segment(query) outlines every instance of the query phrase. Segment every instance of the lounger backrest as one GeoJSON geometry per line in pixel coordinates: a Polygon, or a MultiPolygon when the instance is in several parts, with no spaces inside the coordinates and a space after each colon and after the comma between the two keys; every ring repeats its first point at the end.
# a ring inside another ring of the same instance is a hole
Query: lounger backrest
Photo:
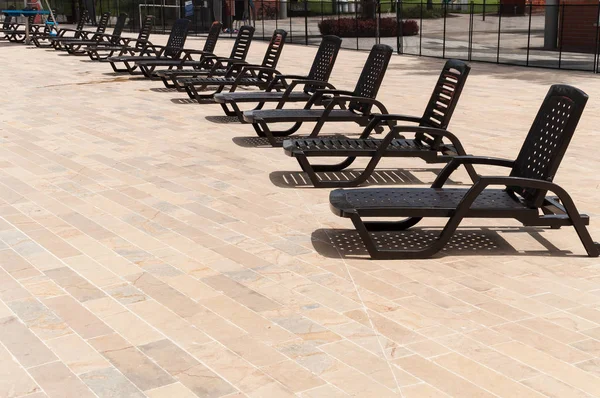
{"type": "Polygon", "coordinates": [[[79,20],[76,26],[76,31],[79,32],[83,30],[85,26],[86,21],[88,21],[89,15],[87,10],[83,10],[83,11],[79,20]]]}
{"type": "Polygon", "coordinates": [[[115,44],[119,42],[122,32],[125,26],[126,21],[128,16],[126,13],[121,13],[118,18],[113,30],[113,32],[111,38],[111,42],[115,44]]]}
{"type": "MultiPolygon", "coordinates": [[[[585,93],[574,87],[566,85],[552,85],[544,101],[541,106],[511,171],[510,176],[547,181],[552,181],[569,144],[586,104],[588,97],[585,93]]],[[[515,187],[506,187],[510,191],[519,194],[530,207],[538,207],[542,205],[546,192],[538,189],[515,187]]]]}
{"type": "MultiPolygon", "coordinates": [[[[448,126],[465,84],[470,71],[470,66],[463,62],[458,60],[449,60],[445,63],[423,115],[420,126],[437,128],[446,130],[448,126]]],[[[437,136],[434,138],[426,134],[420,133],[416,135],[417,139],[428,142],[432,146],[437,147],[441,142],[443,137],[437,136]]]]}
{"type": "MultiPolygon", "coordinates": [[[[306,79],[324,82],[328,81],[341,46],[342,39],[333,35],[328,35],[323,37],[320,45],[310,70],[306,79]]],[[[317,88],[323,88],[321,87],[316,87],[312,85],[306,85],[303,91],[307,94],[313,94],[317,88]]]]}
{"type": "MultiPolygon", "coordinates": [[[[262,62],[261,66],[269,68],[276,68],[277,64],[284,46],[287,33],[284,29],[276,29],[273,33],[272,37],[262,62]]],[[[259,78],[265,78],[272,73],[265,71],[260,71],[258,75],[259,78]]]]}
{"type": "Polygon", "coordinates": [[[105,33],[106,28],[108,24],[110,17],[110,12],[106,12],[101,15],[101,18],[97,26],[97,28],[96,33],[100,33],[101,34],[105,33]]]}
{"type": "Polygon", "coordinates": [[[175,58],[179,57],[184,46],[187,36],[190,20],[183,18],[176,20],[173,26],[166,46],[167,48],[164,53],[165,56],[175,58]]]}
{"type": "Polygon", "coordinates": [[[209,53],[214,53],[215,48],[222,28],[222,24],[216,20],[212,24],[209,30],[206,40],[204,44],[203,51],[209,53]]]}
{"type": "Polygon", "coordinates": [[[144,19],[141,29],[138,36],[136,44],[136,48],[140,49],[145,47],[150,36],[152,28],[153,28],[154,16],[148,14],[144,19]]]}
{"type": "MultiPolygon", "coordinates": [[[[384,76],[390,59],[393,52],[393,50],[390,46],[381,44],[374,45],[364,66],[354,91],[354,95],[374,99],[377,94],[384,76]]],[[[359,113],[366,114],[370,112],[372,105],[357,101],[349,103],[349,109],[359,113]]]]}
{"type": "Polygon", "coordinates": [[[245,60],[251,44],[255,29],[251,26],[244,25],[240,29],[237,36],[229,58],[237,60],[245,60]]]}

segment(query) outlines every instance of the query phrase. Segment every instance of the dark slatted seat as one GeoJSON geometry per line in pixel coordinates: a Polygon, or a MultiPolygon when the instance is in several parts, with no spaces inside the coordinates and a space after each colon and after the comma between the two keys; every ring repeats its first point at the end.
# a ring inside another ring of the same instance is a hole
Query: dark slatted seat
{"type": "Polygon", "coordinates": [[[203,99],[212,98],[214,94],[219,93],[228,86],[231,92],[235,91],[238,86],[254,86],[264,90],[270,85],[275,76],[280,75],[276,68],[284,46],[287,32],[281,29],[278,29],[274,31],[262,62],[260,65],[242,64],[233,64],[222,78],[210,76],[198,78],[184,79],[178,82],[183,86],[191,99],[195,99],[201,103],[203,99]],[[215,85],[219,86],[213,91],[207,94],[200,91],[211,85],[215,85]]]}
{"type": "MultiPolygon", "coordinates": [[[[374,156],[380,148],[383,140],[379,139],[355,139],[343,137],[321,137],[323,138],[307,139],[284,140],[283,147],[287,154],[298,153],[310,153],[314,156],[328,157],[339,156],[340,151],[346,152],[348,156],[374,156]]],[[[422,141],[410,139],[395,139],[390,142],[385,151],[394,152],[387,155],[390,156],[396,156],[411,157],[419,155],[424,151],[431,154],[434,159],[437,155],[438,149],[446,156],[457,156],[456,148],[452,145],[445,145],[435,150],[427,143],[422,141]]]]}
{"type": "Polygon", "coordinates": [[[430,188],[336,189],[330,193],[330,206],[335,215],[351,219],[372,258],[380,259],[403,258],[426,258],[440,251],[449,240],[465,217],[490,218],[513,218],[527,226],[558,228],[562,226],[573,226],[590,257],[598,257],[600,244],[594,242],[588,232],[589,216],[579,213],[572,199],[564,189],[552,182],[576,128],[588,98],[586,94],[574,87],[563,85],[554,85],[550,89],[535,119],[516,160],[467,156],[458,156],[452,159],[438,176],[430,188]],[[394,249],[378,245],[377,231],[396,232],[405,230],[417,224],[424,217],[447,217],[448,221],[439,236],[429,244],[398,245],[394,249]],[[467,164],[481,164],[511,168],[509,176],[487,176],[475,175],[471,188],[444,188],[444,184],[458,167],[467,164]],[[398,221],[363,221],[368,217],[385,218],[408,218],[398,221]],[[493,186],[500,186],[504,189],[489,189],[493,186]],[[556,197],[546,196],[551,191],[556,197]]]}
{"type": "MultiPolygon", "coordinates": [[[[469,74],[470,67],[462,61],[448,60],[442,70],[422,117],[389,114],[389,115],[375,115],[363,132],[360,138],[346,141],[334,140],[325,147],[320,144],[325,140],[321,138],[297,138],[283,141],[283,146],[286,154],[297,159],[301,167],[308,175],[315,187],[343,187],[356,186],[366,181],[372,174],[382,157],[418,157],[429,163],[446,162],[453,156],[466,154],[459,140],[446,130],[448,126],[469,74]],[[371,157],[370,161],[366,168],[355,177],[343,181],[325,180],[318,178],[316,171],[340,171],[351,165],[357,157],[371,157]],[[386,137],[381,139],[371,138],[370,135],[377,125],[388,121],[417,123],[419,126],[393,126],[386,137]],[[346,157],[339,164],[325,165],[313,165],[308,161],[308,157],[326,157],[346,157]],[[405,139],[401,134],[411,133],[415,135],[415,139],[405,139]],[[346,142],[351,144],[342,144],[334,145],[338,142],[346,142]]],[[[467,169],[472,176],[476,175],[474,169],[468,164],[467,169]]]]}
{"type": "Polygon", "coordinates": [[[131,52],[127,49],[123,49],[119,56],[112,56],[107,58],[115,72],[128,72],[134,74],[137,67],[134,62],[146,59],[179,59],[182,53],[185,42],[187,37],[190,21],[184,18],[180,18],[174,22],[166,46],[160,46],[154,45],[148,46],[138,55],[123,55],[131,52]],[[117,62],[125,64],[125,69],[116,67],[117,62]]]}
{"type": "Polygon", "coordinates": [[[244,93],[232,92],[214,94],[215,102],[220,103],[226,115],[231,116],[236,116],[240,122],[244,123],[244,116],[237,103],[257,103],[255,110],[261,109],[268,102],[279,102],[278,108],[289,102],[307,102],[317,89],[329,88],[334,89],[336,88],[328,82],[341,45],[342,39],[336,36],[329,35],[323,37],[308,74],[304,76],[292,75],[279,75],[274,78],[270,87],[267,87],[266,92],[248,92],[244,93]],[[272,92],[276,85],[285,86],[285,92],[272,92]],[[302,91],[293,91],[297,87],[302,87],[302,91]]]}
{"type": "Polygon", "coordinates": [[[231,53],[228,57],[219,57],[213,54],[214,48],[211,52],[205,51],[193,51],[186,55],[183,60],[184,62],[177,65],[178,69],[157,70],[153,73],[163,81],[166,88],[176,88],[180,91],[184,91],[184,87],[178,84],[178,79],[202,76],[202,75],[213,76],[221,76],[226,74],[229,68],[236,64],[244,64],[255,32],[255,28],[251,26],[242,26],[238,32],[231,53]],[[196,61],[191,58],[195,54],[200,54],[200,59],[196,61]],[[192,67],[185,70],[184,67],[192,67]]]}
{"type": "MultiPolygon", "coordinates": [[[[435,189],[429,188],[372,188],[368,189],[344,190],[334,190],[329,197],[332,210],[336,215],[344,217],[355,210],[360,208],[360,215],[364,217],[410,217],[415,216],[414,212],[426,205],[427,217],[450,217],[468,192],[468,189],[452,188],[435,189]]],[[[538,216],[538,210],[528,207],[517,199],[510,196],[504,190],[498,189],[486,190],[475,199],[466,216],[471,217],[506,218],[515,218],[515,210],[524,216],[538,216]]]]}
{"type": "Polygon", "coordinates": [[[305,106],[303,110],[281,109],[283,97],[277,110],[255,110],[243,112],[245,122],[252,123],[257,135],[266,137],[272,146],[279,146],[280,142],[276,138],[290,135],[296,132],[304,122],[317,122],[310,136],[316,137],[326,122],[354,122],[363,126],[367,125],[373,116],[372,108],[376,106],[381,114],[388,114],[387,110],[383,104],[375,99],[384,77],[393,49],[388,45],[378,44],[373,46],[355,87],[354,91],[349,91],[326,89],[316,89],[305,106]],[[294,122],[293,126],[286,130],[271,130],[269,123],[294,122]],[[317,104],[326,104],[325,109],[320,110],[310,109],[317,104]],[[315,120],[317,114],[321,115],[315,120]]]}
{"type": "Polygon", "coordinates": [[[216,20],[212,24],[202,50],[188,50],[182,49],[183,56],[172,59],[164,57],[159,57],[155,59],[146,59],[136,61],[136,64],[147,78],[155,78],[156,67],[167,67],[171,69],[174,67],[181,67],[185,66],[187,62],[199,62],[192,59],[192,54],[200,54],[202,58],[204,56],[212,55],[216,46],[222,28],[222,24],[216,20]]]}

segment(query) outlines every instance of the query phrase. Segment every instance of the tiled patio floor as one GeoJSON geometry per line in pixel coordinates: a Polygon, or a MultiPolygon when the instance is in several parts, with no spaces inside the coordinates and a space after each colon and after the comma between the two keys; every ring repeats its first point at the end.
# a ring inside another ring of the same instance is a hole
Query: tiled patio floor
{"type": "MultiPolygon", "coordinates": [[[[0,397],[282,397],[393,396],[416,397],[527,397],[600,397],[600,260],[587,257],[573,229],[549,230],[522,229],[515,223],[468,221],[452,248],[428,261],[372,261],[356,243],[350,221],[333,216],[328,207],[328,191],[304,187],[297,164],[278,149],[256,147],[250,127],[206,117],[222,115],[219,106],[181,103],[181,94],[161,91],[161,83],[112,75],[108,66],[50,51],[0,43],[2,86],[0,110],[0,397]]],[[[600,240],[600,81],[596,75],[475,64],[451,126],[471,154],[514,157],[551,82],[568,82],[584,90],[592,97],[556,180],[572,194],[581,211],[592,215],[591,234],[600,240]]],[[[394,56],[380,95],[392,112],[420,114],[444,61],[394,56]]],[[[408,159],[387,161],[375,184],[427,185],[441,166],[408,159]]],[[[340,87],[351,89],[367,54],[343,50],[331,80],[340,87]]],[[[317,48],[290,46],[284,50],[280,70],[291,73],[305,73],[317,48]]],[[[265,43],[254,43],[250,59],[260,61],[265,43]]],[[[231,41],[221,40],[217,52],[227,54],[231,41]]],[[[201,49],[202,40],[190,39],[189,45],[201,49]]],[[[454,182],[467,182],[466,173],[460,173],[454,182]]]]}

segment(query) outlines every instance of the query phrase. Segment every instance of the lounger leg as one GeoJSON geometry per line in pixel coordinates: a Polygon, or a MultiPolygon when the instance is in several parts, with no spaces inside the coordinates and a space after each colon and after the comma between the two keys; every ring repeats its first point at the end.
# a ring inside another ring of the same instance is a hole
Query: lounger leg
{"type": "MultiPolygon", "coordinates": [[[[359,185],[367,180],[372,173],[378,161],[374,164],[368,166],[356,179],[345,181],[323,181],[319,179],[315,172],[328,168],[326,165],[314,166],[309,163],[307,157],[302,154],[297,154],[296,158],[303,171],[307,173],[314,187],[319,188],[327,188],[354,187],[359,185]],[[318,166],[320,170],[317,169],[318,166]]],[[[355,158],[349,158],[345,161],[336,165],[332,165],[333,169],[337,168],[336,166],[347,164],[351,164],[355,158]]],[[[339,170],[328,170],[331,171],[337,171],[339,170]]]]}
{"type": "Polygon", "coordinates": [[[360,236],[372,259],[419,259],[428,258],[440,251],[450,239],[456,228],[456,226],[448,228],[451,222],[450,220],[440,235],[432,244],[421,249],[400,250],[384,249],[379,249],[376,243],[370,234],[369,230],[358,214],[351,215],[351,220],[360,236]]]}
{"type": "Polygon", "coordinates": [[[574,203],[569,195],[565,192],[558,196],[559,197],[573,226],[575,229],[589,257],[598,257],[600,254],[600,244],[593,241],[574,203]]]}
{"type": "Polygon", "coordinates": [[[239,120],[243,122],[243,114],[235,102],[234,101],[231,105],[232,110],[230,110],[226,103],[222,103],[220,104],[224,112],[227,116],[236,116],[239,120]]]}
{"type": "Polygon", "coordinates": [[[164,75],[160,76],[161,79],[166,88],[176,88],[176,86],[174,84],[170,83],[167,77],[167,75],[164,75]]]}

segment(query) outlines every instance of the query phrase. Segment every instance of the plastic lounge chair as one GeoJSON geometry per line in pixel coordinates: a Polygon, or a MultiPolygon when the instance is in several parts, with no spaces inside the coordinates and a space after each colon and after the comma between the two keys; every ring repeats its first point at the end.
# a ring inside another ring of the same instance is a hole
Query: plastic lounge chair
{"type": "Polygon", "coordinates": [[[67,50],[69,47],[78,42],[83,42],[92,40],[92,38],[105,33],[108,24],[110,19],[110,12],[106,12],[101,15],[101,17],[98,22],[97,27],[95,32],[85,31],[80,31],[80,34],[76,37],[58,37],[53,40],[54,48],[57,50],[67,50]]]}
{"type": "Polygon", "coordinates": [[[373,116],[372,107],[376,106],[381,114],[388,114],[387,110],[383,104],[375,99],[386,71],[393,49],[388,45],[378,44],[373,46],[356,85],[354,91],[350,91],[323,89],[318,89],[310,98],[303,109],[250,110],[244,112],[244,121],[252,124],[258,136],[266,137],[271,145],[280,146],[275,137],[282,137],[291,135],[299,129],[304,122],[317,122],[310,136],[316,137],[326,122],[354,122],[362,126],[366,126],[373,116]],[[273,131],[268,127],[269,123],[294,122],[293,126],[286,130],[273,131]],[[327,104],[326,109],[311,109],[313,105],[322,103],[326,100],[327,104]],[[333,109],[336,105],[341,109],[333,109]]]}
{"type": "Polygon", "coordinates": [[[184,86],[186,91],[191,99],[197,99],[200,103],[202,99],[212,98],[214,94],[220,92],[227,87],[230,87],[230,91],[235,91],[238,86],[254,86],[264,90],[270,85],[275,76],[280,74],[276,67],[282,52],[287,34],[286,30],[276,29],[273,34],[261,65],[242,64],[241,67],[235,64],[231,66],[224,76],[212,76],[188,79],[183,79],[179,82],[184,86]],[[198,92],[209,86],[218,86],[214,91],[207,94],[198,92]]]}
{"type": "MultiPolygon", "coordinates": [[[[79,38],[84,31],[85,23],[89,17],[87,10],[83,10],[81,17],[77,24],[75,29],[63,28],[59,29],[55,36],[51,39],[50,46],[55,47],[59,46],[60,41],[69,38],[79,38]]],[[[40,43],[34,38],[32,40],[37,47],[48,47],[48,45],[40,43]]]]}
{"type": "Polygon", "coordinates": [[[140,54],[144,53],[149,46],[153,46],[149,39],[154,21],[154,16],[148,14],[144,19],[139,33],[137,39],[121,37],[118,43],[113,44],[105,42],[98,43],[92,46],[86,47],[87,53],[91,60],[105,61],[116,53],[120,54],[124,52],[130,55],[140,54]]]}
{"type": "MultiPolygon", "coordinates": [[[[301,167],[307,174],[315,187],[345,187],[356,186],[366,181],[372,174],[382,157],[418,157],[429,163],[447,162],[454,156],[465,156],[466,154],[460,141],[450,132],[446,131],[471,68],[462,61],[448,60],[443,68],[423,115],[419,117],[392,114],[374,116],[359,138],[327,137],[290,139],[283,142],[283,147],[286,154],[296,158],[301,167]],[[316,171],[340,171],[351,165],[357,157],[367,157],[371,158],[366,168],[353,179],[342,181],[322,180],[317,176],[316,171]],[[377,125],[390,120],[416,123],[416,126],[395,126],[383,140],[369,137],[377,125]],[[341,163],[329,165],[314,165],[309,163],[308,157],[345,157],[341,163]],[[401,136],[402,133],[415,133],[415,139],[407,139],[401,136]]],[[[476,177],[475,169],[468,163],[466,166],[472,178],[476,177]]]]}
{"type": "Polygon", "coordinates": [[[309,72],[306,76],[294,75],[277,75],[264,92],[249,92],[243,93],[237,92],[219,93],[214,96],[215,102],[219,103],[227,116],[237,116],[240,122],[245,123],[242,112],[239,107],[238,103],[258,103],[254,110],[262,109],[266,102],[279,102],[278,108],[289,102],[305,102],[309,100],[311,95],[319,88],[336,89],[328,81],[341,45],[342,39],[336,36],[330,35],[323,37],[309,72]],[[282,85],[286,88],[285,92],[272,91],[275,85],[282,85]],[[298,86],[303,87],[302,91],[293,91],[298,86]]]}
{"type": "MultiPolygon", "coordinates": [[[[26,38],[26,24],[14,24],[9,22],[8,29],[2,29],[2,33],[4,33],[6,39],[14,43],[21,43],[25,42],[26,38]]],[[[41,29],[46,26],[42,24],[35,24],[34,22],[37,15],[32,14],[27,17],[28,20],[29,32],[31,38],[40,34],[43,32],[41,29]]]]}
{"type": "Polygon", "coordinates": [[[90,40],[83,40],[75,42],[70,42],[64,43],[64,45],[69,54],[76,55],[87,55],[87,46],[93,46],[98,47],[104,44],[113,46],[119,43],[121,39],[121,35],[125,25],[128,15],[125,13],[121,13],[117,19],[112,34],[100,34],[98,33],[93,35],[90,40]]]}
{"type": "Polygon", "coordinates": [[[220,34],[222,29],[222,25],[220,22],[214,21],[211,26],[202,50],[183,49],[183,55],[178,59],[149,59],[137,61],[136,64],[147,78],[158,79],[154,72],[157,67],[168,67],[170,71],[174,66],[179,68],[189,63],[199,62],[192,59],[192,55],[200,55],[200,58],[207,56],[212,55],[216,46],[220,34]]]}
{"type": "Polygon", "coordinates": [[[123,55],[128,54],[128,50],[123,50],[121,55],[107,58],[115,72],[128,72],[134,75],[136,67],[135,62],[147,59],[180,59],[187,36],[190,20],[183,18],[179,18],[173,25],[166,46],[160,46],[154,45],[146,47],[145,51],[139,55],[123,55]],[[123,63],[126,69],[117,68],[116,63],[123,63]]]}
{"type": "Polygon", "coordinates": [[[575,130],[588,98],[586,94],[574,87],[563,85],[554,85],[550,89],[535,119],[516,160],[469,156],[459,156],[452,159],[438,176],[430,188],[336,189],[330,193],[331,210],[337,215],[351,219],[371,257],[375,259],[410,258],[427,258],[440,251],[453,235],[463,218],[514,218],[525,226],[557,228],[573,225],[589,256],[594,257],[599,255],[599,244],[593,242],[586,228],[589,223],[589,216],[579,213],[568,193],[552,181],[575,130]],[[391,249],[377,244],[377,238],[370,233],[378,231],[392,232],[405,230],[418,223],[424,217],[444,217],[449,219],[439,236],[430,243],[411,240],[407,243],[394,242],[402,248],[391,249]],[[444,188],[445,182],[460,165],[483,164],[511,168],[510,176],[479,176],[468,189],[444,188]],[[384,218],[393,217],[398,218],[409,217],[399,221],[362,221],[369,217],[384,218]],[[489,186],[504,186],[504,189],[490,189],[489,186]],[[548,191],[554,193],[558,198],[546,196],[548,191]]]}
{"type": "Polygon", "coordinates": [[[52,16],[56,14],[56,10],[53,10],[53,14],[48,15],[46,21],[43,25],[43,30],[41,26],[39,27],[35,33],[31,38],[31,42],[37,47],[51,47],[53,38],[57,37],[58,32],[56,28],[57,25],[52,16]]]}
{"type": "Polygon", "coordinates": [[[161,78],[166,88],[176,88],[180,91],[185,91],[184,87],[177,84],[177,79],[205,75],[216,75],[221,76],[225,74],[231,65],[244,63],[252,41],[255,30],[253,26],[242,26],[238,32],[231,53],[228,57],[219,57],[213,54],[202,54],[199,61],[187,60],[178,66],[178,69],[164,70],[155,71],[155,75],[161,78]],[[186,66],[190,66],[193,68],[181,69],[186,66]]]}
{"type": "MultiPolygon", "coordinates": [[[[13,42],[17,42],[24,41],[26,33],[25,30],[25,24],[20,24],[12,21],[12,16],[6,15],[4,21],[2,31],[1,31],[4,35],[4,39],[13,42]]],[[[36,15],[31,15],[27,17],[29,21],[28,22],[32,24],[36,15]]]]}
{"type": "Polygon", "coordinates": [[[16,29],[17,24],[12,23],[12,15],[5,15],[2,27],[2,29],[0,29],[0,33],[4,36],[1,37],[4,39],[8,39],[8,38],[7,34],[11,33],[14,29],[16,29]]]}

